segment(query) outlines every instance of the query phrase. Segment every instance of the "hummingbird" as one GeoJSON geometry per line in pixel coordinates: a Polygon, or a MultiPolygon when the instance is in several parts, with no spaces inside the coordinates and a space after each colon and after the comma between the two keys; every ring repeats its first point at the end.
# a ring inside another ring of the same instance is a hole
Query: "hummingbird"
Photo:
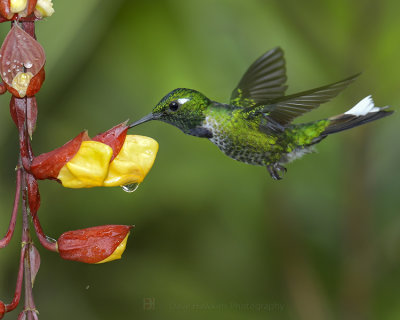
{"type": "Polygon", "coordinates": [[[305,123],[294,124],[293,120],[335,97],[359,76],[358,74],[341,81],[299,93],[284,95],[287,88],[286,66],[283,51],[279,46],[260,56],[247,70],[232,93],[228,104],[213,101],[198,91],[185,88],[178,88],[165,95],[149,114],[129,125],[130,128],[151,120],[159,120],[175,126],[186,134],[202,138],[207,138],[229,157],[248,164],[266,167],[272,178],[276,180],[282,179],[287,170],[284,165],[306,154],[314,151],[314,146],[329,135],[361,125],[384,117],[394,113],[387,107],[376,107],[370,94],[349,110],[341,114],[324,119],[305,123]]]}

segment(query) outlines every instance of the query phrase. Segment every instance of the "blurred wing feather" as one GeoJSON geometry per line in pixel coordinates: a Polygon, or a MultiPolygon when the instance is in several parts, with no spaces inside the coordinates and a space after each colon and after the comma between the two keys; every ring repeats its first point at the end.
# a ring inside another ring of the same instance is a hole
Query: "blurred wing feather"
{"type": "Polygon", "coordinates": [[[272,119],[282,125],[286,125],[293,121],[293,119],[303,114],[316,108],[323,103],[327,102],[336,96],[359,76],[358,74],[338,82],[314,89],[276,99],[269,105],[262,108],[258,107],[257,113],[264,113],[267,117],[272,119]]]}
{"type": "Polygon", "coordinates": [[[232,93],[230,103],[237,106],[245,107],[256,104],[266,104],[272,100],[283,96],[287,87],[284,83],[286,82],[286,72],[284,54],[281,48],[277,47],[267,52],[255,61],[244,74],[239,83],[232,93]]]}

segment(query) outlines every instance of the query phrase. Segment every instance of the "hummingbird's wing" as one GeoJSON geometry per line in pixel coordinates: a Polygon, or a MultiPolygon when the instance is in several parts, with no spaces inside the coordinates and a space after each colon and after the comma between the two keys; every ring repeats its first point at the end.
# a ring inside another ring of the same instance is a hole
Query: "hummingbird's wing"
{"type": "Polygon", "coordinates": [[[265,125],[270,126],[272,130],[276,131],[278,129],[282,130],[282,128],[293,121],[293,119],[311,110],[316,108],[321,104],[327,102],[336,96],[359,76],[358,74],[344,80],[328,85],[314,89],[283,97],[272,101],[270,105],[264,106],[257,106],[244,109],[243,111],[251,115],[262,113],[267,121],[265,125]]]}
{"type": "Polygon", "coordinates": [[[286,80],[286,70],[283,50],[278,47],[267,52],[255,61],[249,68],[243,76],[237,86],[233,91],[230,100],[230,104],[242,107],[248,107],[255,104],[264,105],[272,100],[283,96],[287,87],[285,84],[286,80]]]}

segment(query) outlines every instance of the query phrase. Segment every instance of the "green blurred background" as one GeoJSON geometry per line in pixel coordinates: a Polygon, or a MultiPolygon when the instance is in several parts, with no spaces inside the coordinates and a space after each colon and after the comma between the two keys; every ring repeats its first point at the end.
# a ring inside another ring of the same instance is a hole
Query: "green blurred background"
{"type": "MultiPolygon", "coordinates": [[[[154,167],[140,188],[132,195],[118,188],[71,190],[49,181],[40,182],[42,205],[39,215],[45,232],[56,239],[63,231],[104,224],[135,224],[136,228],[122,260],[102,265],[87,265],[61,260],[57,255],[41,249],[42,266],[36,280],[34,292],[41,319],[334,319],[400,319],[400,231],[399,116],[399,111],[389,118],[330,137],[318,146],[318,152],[289,165],[284,181],[273,181],[264,168],[249,166],[229,159],[208,141],[188,136],[165,124],[154,122],[139,127],[133,132],[158,139],[160,149],[154,167]]],[[[33,144],[36,155],[57,147],[87,128],[92,136],[128,118],[135,120],[144,115],[169,91],[178,87],[196,88],[212,99],[225,102],[248,66],[261,54],[277,45],[284,48],[287,61],[289,93],[324,85],[363,71],[359,80],[333,101],[301,119],[306,121],[341,113],[370,93],[378,106],[400,104],[400,40],[400,1],[290,0],[263,1],[215,0],[189,1],[185,0],[131,1],[70,0],[53,2],[56,13],[45,21],[37,22],[37,36],[47,53],[46,80],[38,96],[39,118],[33,144]]],[[[0,139],[0,233],[5,234],[13,201],[17,155],[17,134],[8,112],[9,94],[1,96],[0,139]]],[[[0,299],[10,302],[14,290],[20,244],[18,229],[11,245],[0,252],[0,299]]],[[[1,38],[8,32],[9,24],[1,24],[1,38]]],[[[5,319],[16,318],[16,311],[5,319]]]]}

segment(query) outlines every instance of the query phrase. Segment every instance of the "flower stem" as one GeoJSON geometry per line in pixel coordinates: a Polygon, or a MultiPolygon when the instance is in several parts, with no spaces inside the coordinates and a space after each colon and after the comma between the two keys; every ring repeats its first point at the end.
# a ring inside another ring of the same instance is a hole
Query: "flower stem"
{"type": "Polygon", "coordinates": [[[15,309],[18,305],[20,300],[21,294],[22,284],[24,269],[24,260],[26,252],[26,246],[24,245],[21,249],[20,261],[19,265],[19,269],[16,283],[16,287],[14,296],[12,301],[10,304],[6,305],[6,311],[9,312],[15,309]]]}
{"type": "Polygon", "coordinates": [[[19,205],[20,196],[21,184],[21,170],[19,167],[17,170],[16,187],[16,189],[14,203],[12,214],[7,232],[3,239],[0,240],[0,248],[3,248],[8,245],[13,235],[15,228],[16,221],[19,205]]]}
{"type": "Polygon", "coordinates": [[[24,265],[25,294],[25,310],[36,310],[36,307],[34,303],[33,294],[32,290],[33,286],[31,275],[31,266],[29,252],[30,247],[32,244],[29,227],[29,216],[27,196],[28,196],[27,191],[26,180],[25,176],[26,174],[25,169],[23,169],[22,186],[23,193],[22,200],[22,220],[23,224],[22,229],[22,246],[26,248],[25,252],[24,265]]]}
{"type": "Polygon", "coordinates": [[[51,251],[58,252],[57,245],[58,244],[54,241],[49,240],[49,238],[45,235],[43,231],[39,220],[37,215],[36,214],[33,218],[33,221],[36,233],[39,240],[42,246],[47,249],[51,251]]]}

